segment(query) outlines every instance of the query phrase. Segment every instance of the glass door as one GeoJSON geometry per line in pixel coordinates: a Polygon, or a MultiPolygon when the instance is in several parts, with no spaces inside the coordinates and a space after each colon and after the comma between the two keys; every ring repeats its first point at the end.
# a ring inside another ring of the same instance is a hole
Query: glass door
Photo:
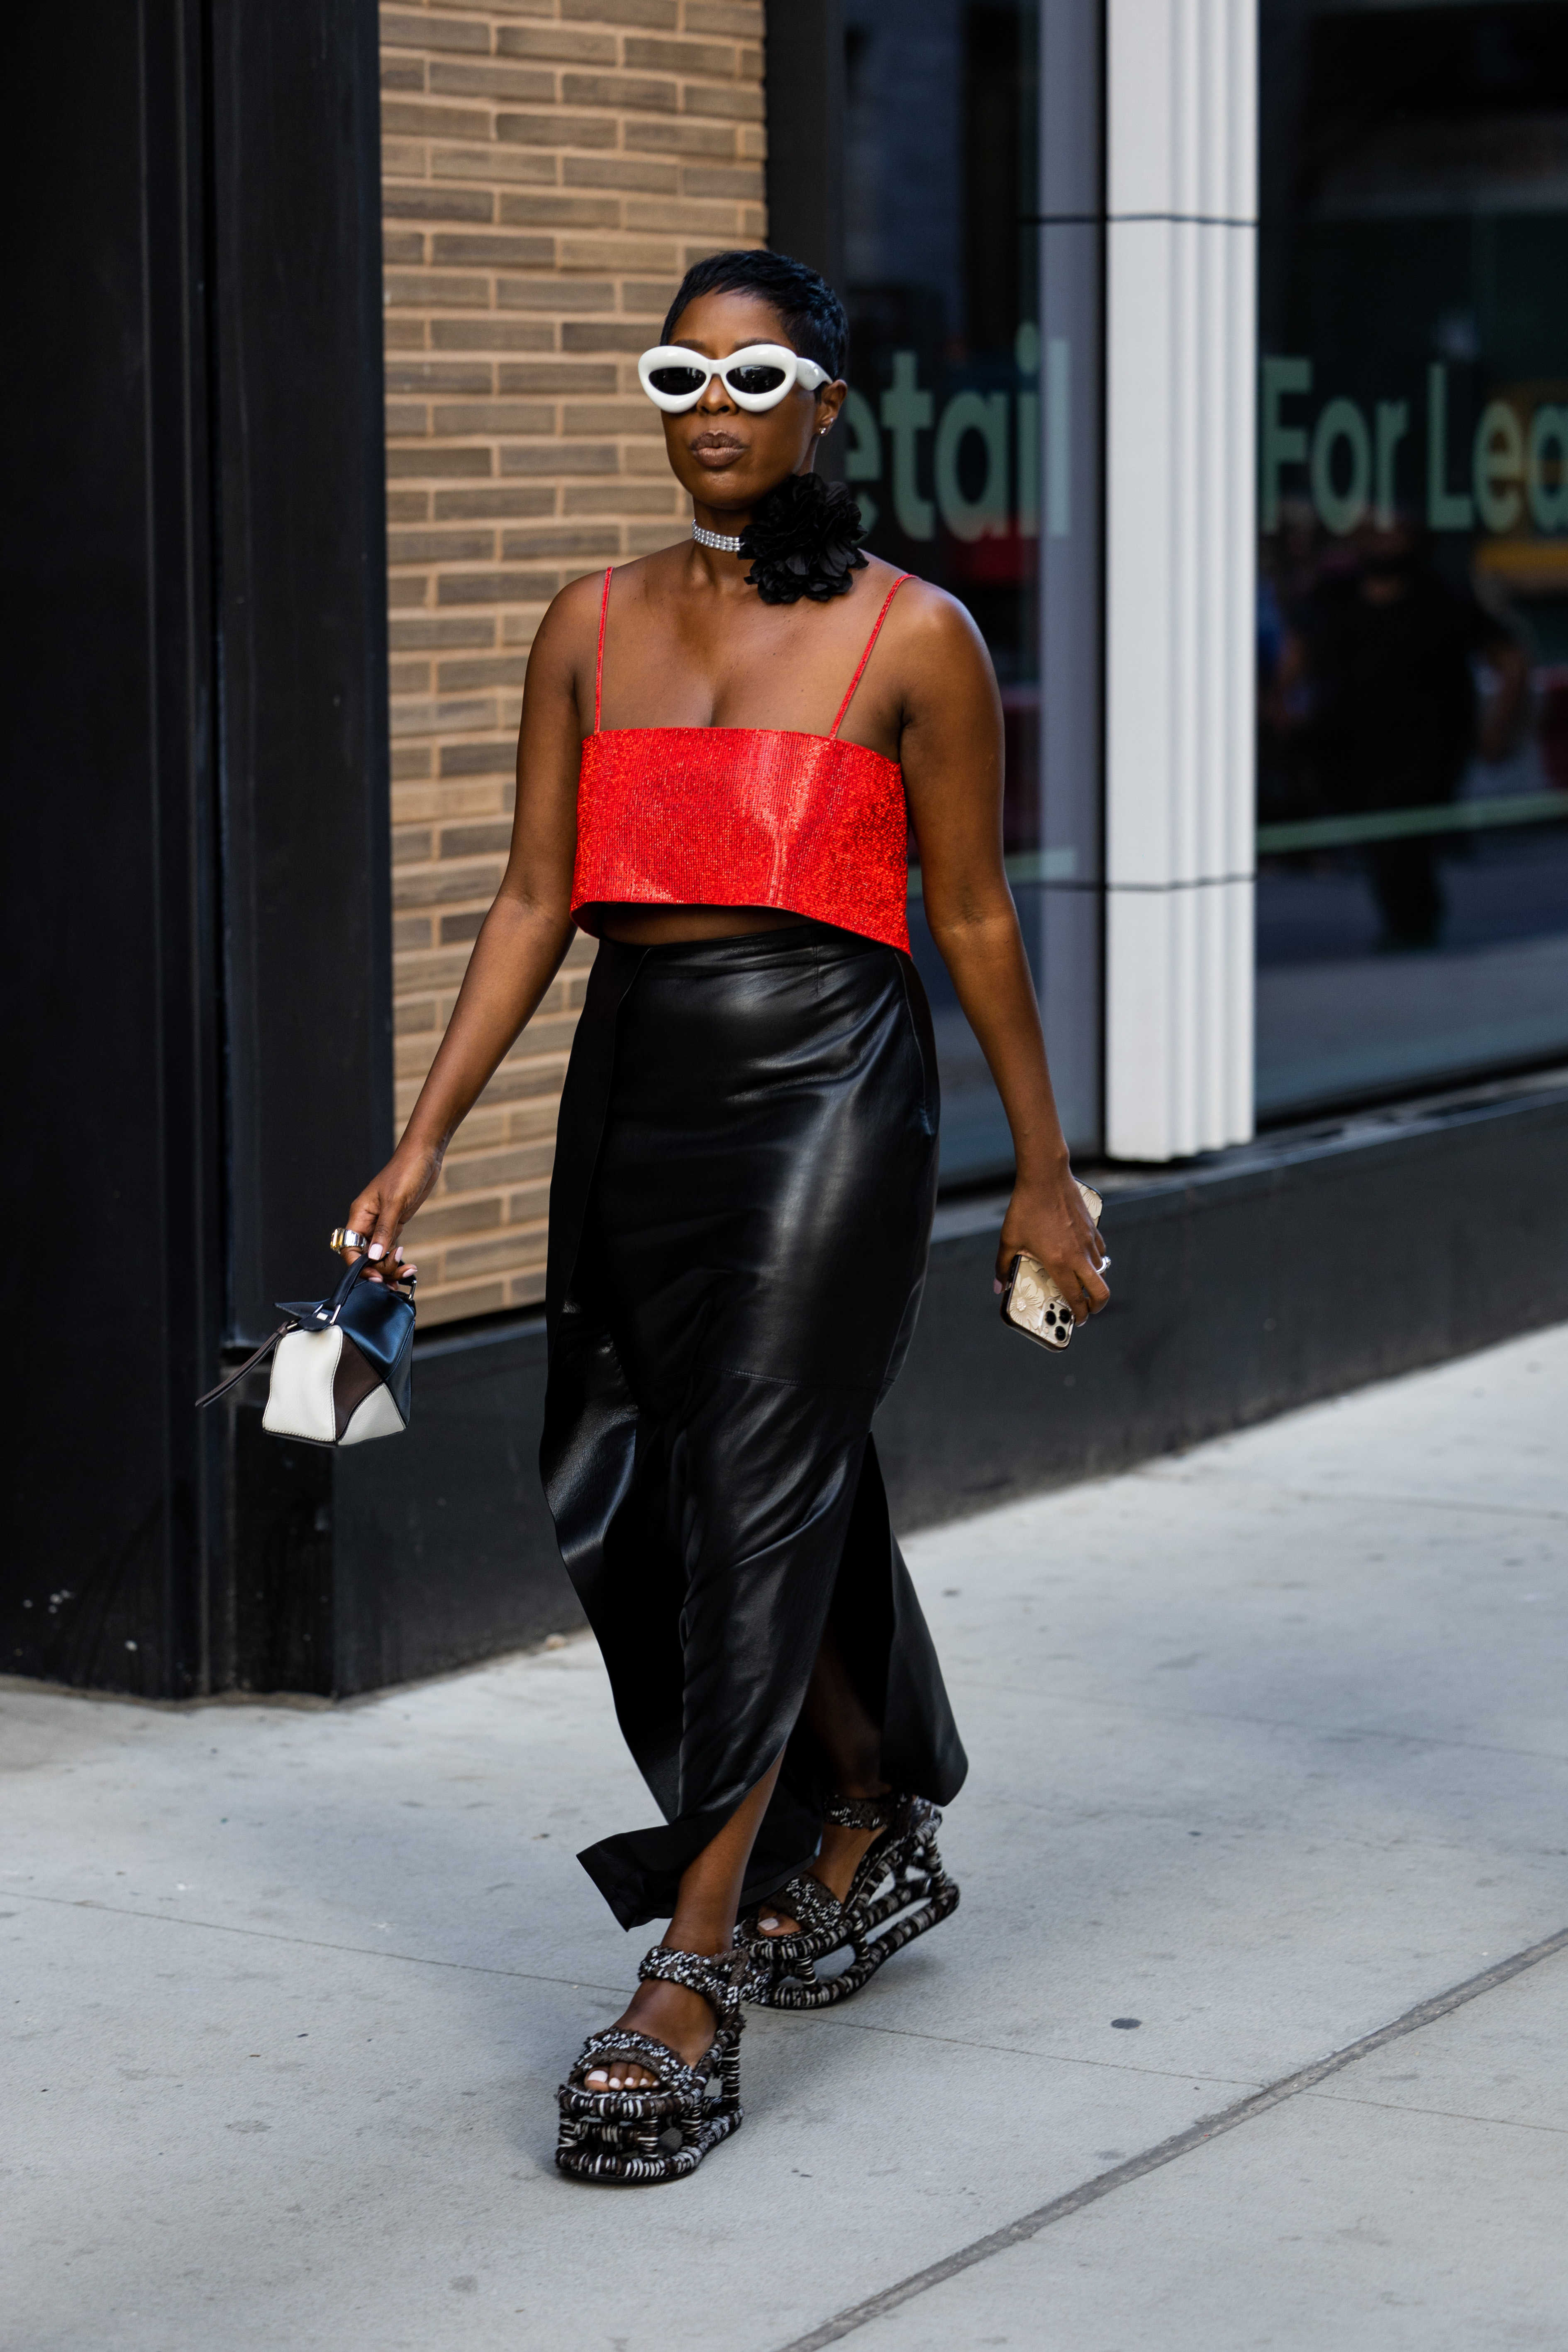
{"type": "Polygon", "coordinates": [[[1560,0],[1453,0],[1453,5],[1322,5],[1322,0],[1263,0],[1259,608],[1258,1110],[1277,1116],[1542,1060],[1568,1052],[1568,7],[1560,0]]]}
{"type": "MultiPolygon", "coordinates": [[[[1055,883],[1094,889],[1100,866],[1097,813],[1081,845],[1048,824],[1042,755],[1043,533],[1066,544],[1072,528],[1071,366],[1067,333],[1042,332],[1039,0],[845,0],[846,131],[844,198],[845,277],[852,334],[845,474],[860,500],[874,551],[949,590],[971,610],[989,646],[1001,688],[1007,745],[1004,850],[1038,985],[1049,968],[1047,893],[1055,883]]],[[[935,1014],[942,1082],[942,1177],[948,1186],[1005,1174],[1013,1156],[1002,1108],[922,918],[919,866],[911,870],[911,939],[935,1014]]],[[[1066,1110],[1078,1141],[1091,1140],[1098,1119],[1098,1029],[1088,1051],[1068,1061],[1066,1110]]],[[[1088,491],[1079,498],[1079,538],[1098,541],[1098,499],[1088,491]]],[[[1079,394],[1079,441],[1096,446],[1093,387],[1079,394]]],[[[1063,919],[1061,1006],[1069,999],[1070,920],[1063,919]]],[[[1098,929],[1089,927],[1087,976],[1092,995],[1098,971],[1098,929]]],[[[1088,340],[1079,362],[1098,361],[1088,340]]]]}

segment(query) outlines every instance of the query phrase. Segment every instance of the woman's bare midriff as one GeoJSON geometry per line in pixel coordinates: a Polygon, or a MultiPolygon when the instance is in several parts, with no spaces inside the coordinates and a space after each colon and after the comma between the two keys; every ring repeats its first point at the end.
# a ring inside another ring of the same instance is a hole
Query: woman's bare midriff
{"type": "Polygon", "coordinates": [[[717,939],[771,929],[798,927],[805,919],[792,911],[755,907],[661,906],[620,903],[593,908],[594,929],[598,934],[625,944],[645,947],[717,939]]]}

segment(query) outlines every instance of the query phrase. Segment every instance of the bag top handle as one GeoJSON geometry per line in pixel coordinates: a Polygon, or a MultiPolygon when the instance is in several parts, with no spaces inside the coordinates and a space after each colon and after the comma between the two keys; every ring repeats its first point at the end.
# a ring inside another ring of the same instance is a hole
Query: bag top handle
{"type": "Polygon", "coordinates": [[[357,1279],[368,1271],[370,1263],[365,1254],[362,1252],[353,1263],[346,1267],[342,1279],[331,1297],[327,1319],[329,1323],[335,1322],[357,1279]]]}

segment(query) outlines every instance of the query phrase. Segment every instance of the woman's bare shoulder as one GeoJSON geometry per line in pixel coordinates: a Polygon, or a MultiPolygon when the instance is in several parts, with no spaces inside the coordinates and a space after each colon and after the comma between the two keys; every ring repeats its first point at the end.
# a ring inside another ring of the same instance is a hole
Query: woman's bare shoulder
{"type": "MultiPolygon", "coordinates": [[[[564,650],[580,646],[585,634],[595,644],[605,596],[605,571],[602,567],[569,582],[551,602],[535,638],[564,650]]],[[[671,556],[684,550],[662,550],[611,566],[610,605],[612,615],[617,606],[645,596],[671,556]]]]}
{"type": "Polygon", "coordinates": [[[575,578],[560,590],[552,601],[533,639],[536,646],[564,654],[577,650],[585,633],[595,638],[605,583],[603,569],[575,578]]]}
{"type": "MultiPolygon", "coordinates": [[[[989,679],[991,673],[990,658],[983,637],[970,612],[955,596],[914,573],[905,579],[888,615],[889,651],[911,682],[933,683],[968,677],[971,672],[989,679]]],[[[899,575],[893,567],[879,563],[889,587],[899,575]]]]}
{"type": "MultiPolygon", "coordinates": [[[[534,693],[550,683],[562,694],[580,698],[584,690],[592,699],[592,684],[605,593],[605,571],[600,568],[570,581],[552,599],[536,630],[529,653],[529,681],[534,693]]],[[[639,568],[633,565],[613,567],[616,574],[639,568]]]]}
{"type": "MultiPolygon", "coordinates": [[[[917,628],[926,638],[984,644],[968,609],[952,594],[914,573],[905,574],[893,611],[899,614],[904,634],[917,628]]],[[[879,568],[888,574],[889,585],[900,576],[895,568],[882,563],[879,568]]]]}

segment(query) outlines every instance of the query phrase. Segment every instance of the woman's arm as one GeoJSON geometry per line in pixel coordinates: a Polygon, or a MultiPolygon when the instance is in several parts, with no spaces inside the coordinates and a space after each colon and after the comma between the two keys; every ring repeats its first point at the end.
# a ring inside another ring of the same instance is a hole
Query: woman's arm
{"type": "Polygon", "coordinates": [[[1110,1291],[1099,1270],[1102,1255],[1094,1223],[1077,1190],[1050,1082],[1036,994],[1004,868],[1002,845],[1003,726],[999,696],[987,652],[966,611],[947,596],[924,586],[912,597],[897,643],[905,686],[900,754],[911,818],[920,850],[925,909],[930,929],[1002,1097],[1014,1140],[1016,1175],[995,1263],[999,1280],[1020,1250],[1035,1255],[1053,1276],[1079,1322],[1105,1305],[1110,1291]]]}
{"type": "Polygon", "coordinates": [[[578,691],[585,661],[590,683],[599,583],[581,580],[562,593],[546,614],[530,656],[518,748],[516,808],[509,862],[500,890],[479,934],[450,1021],[397,1150],[383,1171],[354,1199],[346,1229],[367,1237],[371,1258],[391,1257],[402,1230],[434,1186],[450,1139],[542,998],[566,954],[573,934],[569,908],[575,841],[575,804],[583,726],[578,691]]]}

